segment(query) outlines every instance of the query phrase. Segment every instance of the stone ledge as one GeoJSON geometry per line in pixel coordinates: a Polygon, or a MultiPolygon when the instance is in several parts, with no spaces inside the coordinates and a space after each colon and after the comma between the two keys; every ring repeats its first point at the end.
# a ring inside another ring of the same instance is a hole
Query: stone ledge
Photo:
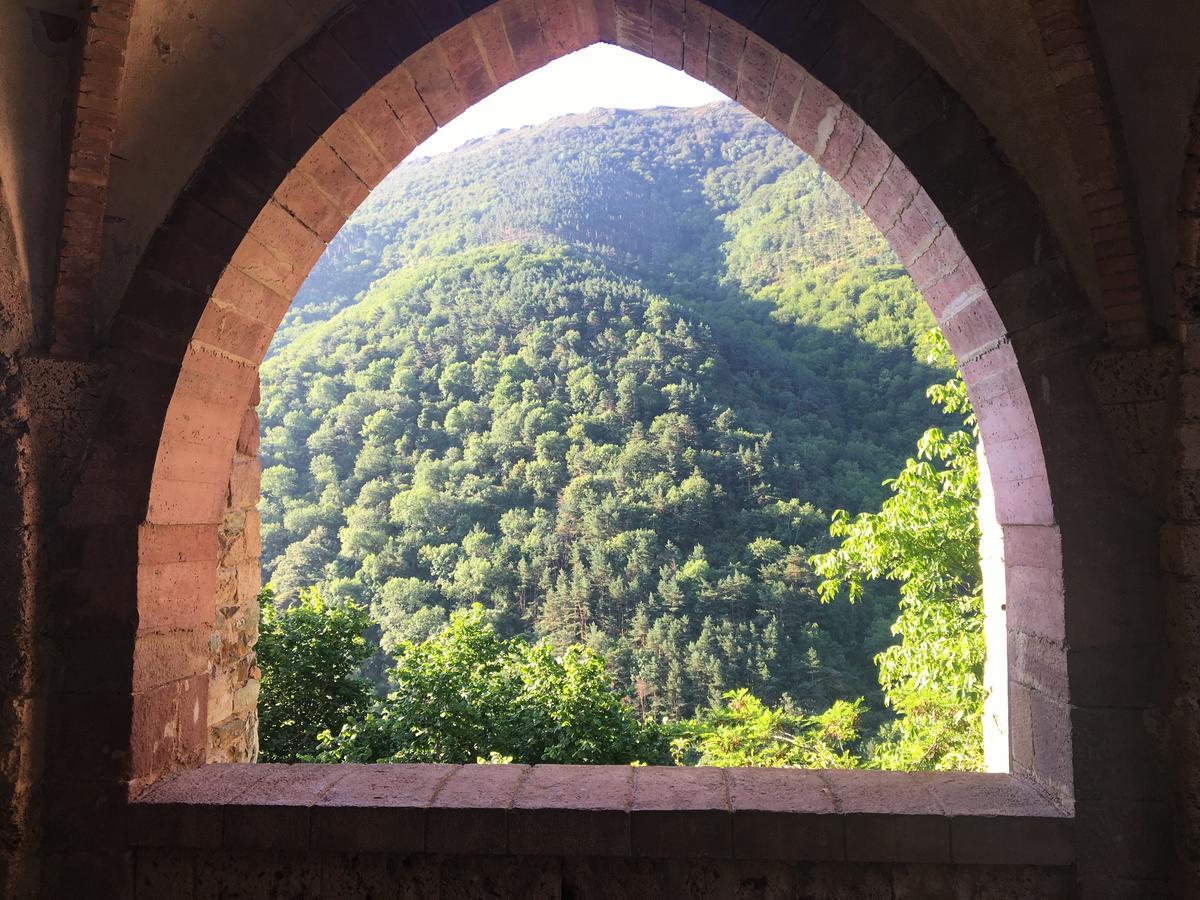
{"type": "Polygon", "coordinates": [[[1074,862],[1073,820],[1021,777],[1000,774],[635,767],[384,765],[222,765],[175,772],[157,781],[131,804],[130,843],[135,847],[245,848],[249,842],[264,849],[316,850],[342,844],[409,852],[655,857],[700,856],[711,858],[1064,866],[1074,862]]]}

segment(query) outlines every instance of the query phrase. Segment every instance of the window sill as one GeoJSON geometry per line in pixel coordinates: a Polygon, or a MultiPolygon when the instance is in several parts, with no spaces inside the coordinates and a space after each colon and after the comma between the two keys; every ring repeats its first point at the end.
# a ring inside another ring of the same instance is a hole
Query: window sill
{"type": "Polygon", "coordinates": [[[131,803],[132,846],[413,853],[639,857],[1057,866],[1071,865],[1074,855],[1072,820],[1023,778],[999,774],[595,766],[303,765],[213,765],[167,775],[131,803]]]}

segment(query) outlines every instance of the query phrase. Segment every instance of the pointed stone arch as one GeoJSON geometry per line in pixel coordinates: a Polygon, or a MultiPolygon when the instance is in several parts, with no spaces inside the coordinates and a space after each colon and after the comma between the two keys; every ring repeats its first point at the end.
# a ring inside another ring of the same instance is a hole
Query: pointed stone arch
{"type": "MultiPolygon", "coordinates": [[[[981,426],[1004,540],[1013,767],[1067,805],[1076,793],[1067,653],[1072,590],[1091,598],[1116,589],[1090,571],[1063,572],[1067,542],[1080,557],[1101,538],[1089,526],[1094,507],[1082,501],[1087,479],[1114,478],[1087,386],[1066,358],[1093,352],[1103,331],[1074,285],[1060,250],[1032,194],[998,153],[968,107],[908,46],[857,4],[783,1],[714,7],[688,0],[506,0],[475,3],[469,17],[450,4],[364,1],[339,14],[282,64],[226,129],[179,198],[145,253],[120,306],[105,359],[114,374],[89,460],[62,519],[74,553],[63,575],[68,628],[86,629],[132,651],[111,661],[113,690],[92,715],[104,717],[109,757],[133,792],[170,770],[203,762],[207,730],[207,644],[212,627],[218,541],[236,443],[269,339],[311,266],[367,193],[426,136],[499,86],[575,49],[603,40],[652,57],[704,80],[776,126],[830,173],[881,229],[916,281],[962,365],[981,426]],[[1060,532],[1064,509],[1075,530],[1060,532]]],[[[1082,646],[1117,639],[1079,626],[1082,646]]]]}

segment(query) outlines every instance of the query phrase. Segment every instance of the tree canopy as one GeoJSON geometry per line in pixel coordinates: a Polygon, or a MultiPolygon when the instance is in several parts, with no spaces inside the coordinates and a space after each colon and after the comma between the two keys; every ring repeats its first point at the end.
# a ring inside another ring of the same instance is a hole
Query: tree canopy
{"type": "MultiPolygon", "coordinates": [[[[947,414],[962,417],[962,427],[948,432],[932,427],[919,440],[917,457],[908,459],[898,476],[887,483],[891,493],[878,511],[850,517],[840,510],[834,515],[830,531],[841,543],[811,561],[824,580],[819,587],[822,597],[830,601],[843,591],[853,600],[861,597],[868,582],[886,581],[900,586],[899,614],[891,630],[899,639],[876,657],[886,702],[898,715],[872,753],[879,767],[903,769],[922,768],[975,769],[982,764],[983,663],[984,657],[982,586],[979,559],[977,428],[963,381],[959,376],[930,388],[928,394],[947,414]]],[[[950,352],[939,332],[930,333],[925,347],[931,356],[947,359],[950,352]]]]}
{"type": "Polygon", "coordinates": [[[301,590],[294,604],[278,608],[269,586],[260,597],[260,625],[256,656],[262,673],[258,705],[260,740],[259,760],[266,762],[293,761],[314,751],[319,735],[326,730],[340,730],[345,723],[359,720],[366,712],[374,692],[372,683],[358,675],[359,666],[374,652],[364,635],[370,624],[368,610],[353,603],[337,602],[327,603],[316,589],[301,590]]]}
{"type": "Polygon", "coordinates": [[[479,604],[452,613],[446,627],[419,643],[403,642],[394,649],[395,665],[388,675],[392,691],[359,719],[324,734],[319,759],[330,762],[449,762],[502,761],[528,763],[617,764],[632,762],[661,763],[669,759],[665,737],[653,722],[643,722],[614,690],[602,659],[585,646],[573,645],[558,657],[546,641],[531,644],[520,638],[500,639],[479,604]]]}
{"type": "Polygon", "coordinates": [[[945,474],[966,476],[972,435],[954,431],[953,383],[941,389],[942,409],[928,406],[924,388],[954,371],[948,353],[912,352],[933,320],[884,240],[838,186],[769,126],[730,103],[692,110],[598,111],[500,135],[447,155],[400,166],[348,222],[297,297],[262,369],[263,564],[284,608],[314,588],[349,615],[368,610],[373,657],[363,665],[380,695],[367,718],[326,716],[327,754],[356,758],[594,756],[599,750],[552,741],[559,704],[518,692],[522,672],[539,672],[555,690],[583,690],[623,756],[653,755],[626,726],[691,722],[669,737],[681,759],[739,760],[742,737],[774,735],[770,758],[852,764],[866,736],[909,765],[967,757],[970,735],[955,749],[924,732],[869,738],[895,718],[940,727],[975,700],[976,641],[949,618],[971,619],[973,545],[966,530],[941,547],[932,528],[963,528],[971,490],[945,474]],[[460,677],[471,684],[461,734],[405,730],[422,692],[460,677]],[[539,734],[537,749],[469,724],[488,697],[539,734]],[[434,664],[449,644],[484,654],[474,675],[434,664]],[[966,653],[955,674],[933,669],[938,654],[966,653]],[[955,501],[913,534],[902,529],[937,504],[955,501]],[[930,427],[916,460],[904,461],[915,438],[930,427]],[[855,603],[826,603],[842,586],[855,603]],[[940,645],[920,644],[927,626],[940,645]]]}

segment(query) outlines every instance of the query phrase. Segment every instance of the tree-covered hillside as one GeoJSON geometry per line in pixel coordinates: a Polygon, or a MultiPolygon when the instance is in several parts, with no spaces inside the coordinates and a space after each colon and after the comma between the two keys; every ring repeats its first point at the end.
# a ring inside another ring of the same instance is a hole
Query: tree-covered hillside
{"type": "Polygon", "coordinates": [[[835,277],[868,266],[883,266],[891,280],[900,266],[877,230],[819,168],[770,126],[732,102],[691,109],[599,110],[475,141],[449,154],[406,162],[382,182],[338,234],[301,289],[272,348],[286,346],[302,328],[351,303],[378,278],[408,265],[491,243],[547,241],[582,245],[671,299],[692,303],[769,291],[785,318],[819,316],[823,326],[855,328],[865,340],[892,345],[913,332],[903,309],[876,310],[812,297],[835,277]]]}
{"type": "Polygon", "coordinates": [[[937,420],[923,392],[945,374],[915,361],[912,346],[932,322],[906,275],[873,229],[836,185],[768,126],[731,104],[692,110],[600,111],[514,132],[398,169],[352,218],[304,287],[262,371],[264,568],[283,600],[312,585],[369,606],[386,650],[437,632],[452,611],[481,602],[502,635],[548,636],[559,649],[580,641],[603,653],[619,688],[654,715],[686,716],[741,687],[772,704],[788,698],[808,710],[877,692],[873,655],[887,645],[897,597],[875,589],[858,606],[820,604],[807,557],[829,547],[827,511],[875,509],[918,435],[937,420]]]}

